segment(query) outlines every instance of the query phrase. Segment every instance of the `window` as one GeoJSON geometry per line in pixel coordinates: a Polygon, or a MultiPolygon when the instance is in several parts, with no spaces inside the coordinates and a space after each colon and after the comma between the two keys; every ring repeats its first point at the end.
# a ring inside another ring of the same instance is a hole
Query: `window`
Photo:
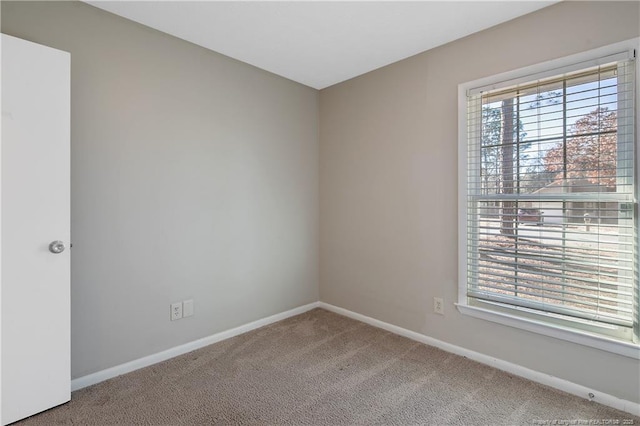
{"type": "Polygon", "coordinates": [[[608,349],[610,341],[627,342],[621,352],[638,357],[638,274],[635,136],[635,77],[634,50],[627,48],[603,55],[602,51],[560,61],[515,72],[492,79],[461,85],[460,198],[460,287],[459,308],[464,313],[537,331],[608,349]],[[584,56],[600,54],[585,61],[584,56]]]}

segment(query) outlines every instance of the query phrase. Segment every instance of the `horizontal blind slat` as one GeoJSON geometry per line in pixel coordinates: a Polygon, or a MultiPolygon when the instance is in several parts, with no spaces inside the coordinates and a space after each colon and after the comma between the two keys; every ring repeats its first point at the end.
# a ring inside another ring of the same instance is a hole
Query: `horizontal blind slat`
{"type": "Polygon", "coordinates": [[[585,311],[580,311],[572,309],[566,309],[560,306],[552,306],[548,304],[532,301],[520,298],[521,299],[512,298],[494,293],[475,291],[469,290],[469,296],[484,300],[504,303],[508,305],[518,306],[522,307],[535,309],[544,312],[550,312],[578,318],[596,321],[619,326],[629,327],[633,326],[633,321],[626,316],[610,315],[585,311]]]}

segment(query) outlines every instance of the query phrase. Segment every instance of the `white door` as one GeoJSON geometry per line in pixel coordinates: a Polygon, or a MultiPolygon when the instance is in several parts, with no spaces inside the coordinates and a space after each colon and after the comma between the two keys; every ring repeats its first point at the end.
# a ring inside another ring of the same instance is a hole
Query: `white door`
{"type": "Polygon", "coordinates": [[[1,39],[1,81],[2,135],[0,155],[0,236],[1,358],[1,421],[5,425],[70,400],[70,81],[70,57],[68,53],[2,34],[1,39]],[[50,248],[50,243],[57,240],[64,244],[64,250],[55,255],[63,247],[59,244],[50,248]]]}

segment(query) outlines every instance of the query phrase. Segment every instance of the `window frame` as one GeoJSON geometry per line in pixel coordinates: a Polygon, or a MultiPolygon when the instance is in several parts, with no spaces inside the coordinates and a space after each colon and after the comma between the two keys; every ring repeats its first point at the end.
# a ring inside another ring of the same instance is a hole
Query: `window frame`
{"type": "MultiPolygon", "coordinates": [[[[467,217],[468,129],[467,104],[468,94],[486,90],[493,90],[546,77],[562,74],[578,67],[586,68],[630,56],[640,51],[640,38],[635,38],[599,48],[460,84],[458,88],[458,299],[456,306],[459,312],[465,315],[599,349],[640,360],[640,344],[605,336],[608,333],[599,334],[596,329],[601,326],[578,324],[581,322],[557,318],[552,315],[536,314],[530,315],[523,309],[494,307],[489,303],[468,304],[467,287],[467,250],[468,246],[467,217]]],[[[638,202],[638,175],[640,171],[640,157],[639,140],[640,114],[638,89],[640,85],[640,64],[636,63],[635,70],[635,144],[637,152],[635,160],[635,198],[638,202]]],[[[640,249],[636,260],[640,263],[640,249]]]]}

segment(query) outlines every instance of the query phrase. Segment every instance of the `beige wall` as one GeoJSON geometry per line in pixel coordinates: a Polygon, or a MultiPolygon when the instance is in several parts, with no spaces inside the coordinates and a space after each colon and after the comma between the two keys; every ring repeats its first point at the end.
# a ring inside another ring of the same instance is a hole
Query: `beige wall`
{"type": "Polygon", "coordinates": [[[472,350],[636,402],[640,400],[640,363],[636,360],[461,315],[453,305],[457,298],[457,178],[457,96],[458,84],[635,37],[640,31],[640,2],[564,2],[323,90],[320,95],[320,296],[323,301],[472,350]],[[445,317],[433,314],[433,296],[445,297],[445,317]]]}
{"type": "Polygon", "coordinates": [[[78,377],[318,300],[317,260],[318,256],[318,122],[317,91],[150,29],[79,2],[2,2],[2,32],[70,52],[71,75],[72,331],[72,376],[78,377]],[[195,300],[195,317],[169,322],[169,303],[190,298],[195,300]]]}

